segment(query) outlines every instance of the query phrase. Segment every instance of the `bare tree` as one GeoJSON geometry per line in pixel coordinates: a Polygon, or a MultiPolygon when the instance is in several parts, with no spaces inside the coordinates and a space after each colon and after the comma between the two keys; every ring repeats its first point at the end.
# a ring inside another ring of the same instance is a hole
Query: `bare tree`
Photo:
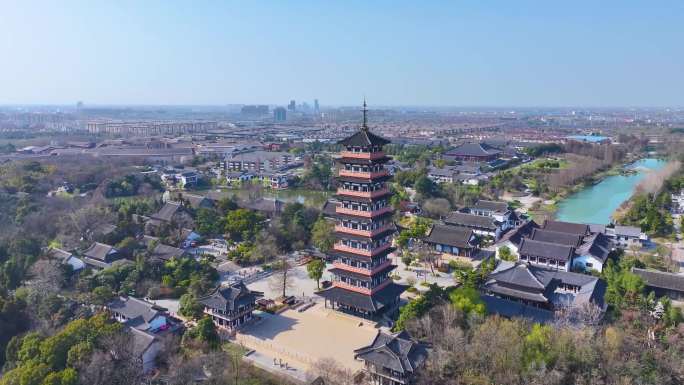
{"type": "Polygon", "coordinates": [[[681,163],[678,161],[672,161],[660,170],[653,172],[647,174],[643,180],[639,182],[635,188],[635,194],[644,193],[656,193],[661,189],[665,181],[681,169],[681,163]]]}
{"type": "Polygon", "coordinates": [[[556,313],[555,323],[557,327],[585,327],[596,328],[599,324],[603,316],[603,311],[600,307],[593,303],[584,303],[584,304],[567,308],[560,312],[556,313]]]}
{"type": "Polygon", "coordinates": [[[48,259],[44,258],[37,261],[30,269],[31,280],[30,285],[39,292],[46,293],[57,293],[61,287],[64,281],[63,271],[60,262],[54,259],[48,259]]]}
{"type": "Polygon", "coordinates": [[[257,234],[256,239],[255,246],[249,254],[250,263],[258,263],[268,261],[276,257],[279,251],[278,248],[277,241],[274,235],[265,230],[263,230],[257,234]]]}
{"type": "Polygon", "coordinates": [[[351,371],[340,364],[333,358],[322,358],[315,362],[306,376],[312,381],[318,378],[322,378],[325,384],[338,385],[352,385],[357,384],[351,371]]]}
{"type": "Polygon", "coordinates": [[[205,376],[204,368],[203,367],[201,357],[194,357],[186,358],[180,354],[176,354],[169,358],[168,363],[169,370],[167,375],[168,379],[168,385],[184,385],[193,383],[196,380],[205,376]]]}
{"type": "MultiPolygon", "coordinates": [[[[434,268],[439,258],[439,255],[431,250],[431,248],[426,244],[422,242],[418,242],[414,248],[415,255],[417,256],[418,260],[422,262],[427,270],[428,267],[434,277],[435,272],[434,268]]],[[[424,276],[425,280],[427,279],[427,276],[424,276]]]]}
{"type": "Polygon", "coordinates": [[[91,241],[96,229],[109,221],[110,217],[104,208],[92,205],[84,207],[65,216],[64,223],[64,237],[67,237],[75,235],[84,240],[91,241]]]}
{"type": "Polygon", "coordinates": [[[448,214],[451,209],[451,204],[447,199],[443,198],[434,198],[432,199],[428,199],[423,202],[422,207],[423,210],[428,217],[437,219],[442,218],[448,214]]]}
{"type": "Polygon", "coordinates": [[[270,283],[271,288],[276,291],[280,291],[283,298],[286,297],[287,288],[288,289],[294,288],[294,284],[292,274],[293,266],[290,260],[286,256],[280,256],[273,264],[274,273],[271,278],[270,283]]]}
{"type": "Polygon", "coordinates": [[[123,331],[103,339],[102,343],[102,349],[97,351],[92,355],[90,360],[79,373],[81,378],[81,383],[92,385],[127,385],[140,383],[143,377],[143,369],[140,354],[135,347],[134,337],[131,333],[123,331]]]}

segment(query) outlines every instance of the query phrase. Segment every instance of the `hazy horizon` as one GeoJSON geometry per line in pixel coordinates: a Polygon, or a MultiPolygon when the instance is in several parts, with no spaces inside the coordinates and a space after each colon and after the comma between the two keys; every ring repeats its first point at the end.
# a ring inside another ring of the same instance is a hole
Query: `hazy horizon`
{"type": "Polygon", "coordinates": [[[234,104],[285,105],[291,99],[310,103],[318,98],[323,106],[358,106],[365,94],[373,108],[598,108],[678,108],[684,105],[684,79],[682,42],[684,38],[684,4],[680,2],[612,1],[600,2],[578,1],[559,4],[535,1],[447,2],[327,2],[289,1],[190,3],[168,1],[93,3],[78,0],[9,2],[0,14],[0,51],[5,59],[0,63],[0,105],[69,106],[81,101],[90,106],[224,106],[234,104]]]}
{"type": "MultiPolygon", "coordinates": [[[[368,110],[393,109],[402,109],[453,110],[494,110],[498,111],[511,110],[551,110],[555,109],[572,110],[602,110],[606,111],[615,110],[684,110],[684,105],[640,106],[587,106],[565,105],[493,105],[375,105],[368,102],[368,110]]],[[[278,106],[287,107],[287,103],[272,103],[256,102],[254,103],[199,104],[101,104],[83,103],[84,108],[110,108],[114,109],[133,108],[143,109],[148,108],[216,108],[237,107],[248,105],[265,105],[273,107],[278,106]]],[[[56,103],[52,104],[38,103],[0,104],[0,108],[19,108],[60,107],[75,108],[78,102],[84,102],[79,100],[71,103],[56,103]]],[[[335,108],[352,109],[361,108],[362,101],[355,104],[327,104],[321,103],[321,108],[335,108]]],[[[311,108],[313,99],[296,99],[297,105],[305,101],[311,108]]]]}

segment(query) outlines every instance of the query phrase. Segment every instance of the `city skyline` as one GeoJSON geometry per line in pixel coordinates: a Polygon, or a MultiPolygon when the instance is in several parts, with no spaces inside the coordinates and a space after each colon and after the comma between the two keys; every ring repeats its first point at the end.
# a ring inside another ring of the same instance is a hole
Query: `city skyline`
{"type": "Polygon", "coordinates": [[[677,2],[605,2],[598,6],[588,2],[550,5],[536,2],[444,3],[435,1],[418,4],[400,2],[315,4],[310,2],[193,4],[126,2],[93,6],[82,1],[26,3],[7,3],[0,17],[0,50],[9,59],[0,64],[0,105],[71,105],[81,100],[87,105],[189,105],[264,104],[285,106],[290,99],[312,101],[319,98],[321,105],[356,106],[365,93],[373,106],[552,107],[681,107],[684,76],[679,68],[684,56],[678,45],[684,35],[680,21],[684,13],[684,6],[677,2]]]}

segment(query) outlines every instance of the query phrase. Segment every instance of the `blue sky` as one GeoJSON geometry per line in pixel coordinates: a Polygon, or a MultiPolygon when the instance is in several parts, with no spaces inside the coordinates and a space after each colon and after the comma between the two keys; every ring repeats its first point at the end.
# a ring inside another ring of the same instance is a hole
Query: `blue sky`
{"type": "Polygon", "coordinates": [[[87,104],[211,104],[250,103],[286,104],[289,99],[306,100],[320,99],[322,104],[357,104],[364,94],[372,105],[511,106],[684,106],[684,1],[493,1],[241,1],[56,1],[4,0],[0,5],[0,104],[72,104],[81,99],[87,104]]]}

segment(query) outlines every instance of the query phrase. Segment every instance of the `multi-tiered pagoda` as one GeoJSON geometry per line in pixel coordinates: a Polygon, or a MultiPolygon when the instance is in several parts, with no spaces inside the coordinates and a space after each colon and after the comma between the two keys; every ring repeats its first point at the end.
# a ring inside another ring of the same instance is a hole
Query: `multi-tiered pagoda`
{"type": "Polygon", "coordinates": [[[334,257],[334,266],[330,271],[334,276],[332,287],[322,292],[326,305],[330,304],[333,308],[370,318],[377,316],[397,303],[405,287],[394,283],[389,275],[395,267],[387,257],[393,250],[391,242],[395,229],[392,220],[393,210],[389,201],[391,195],[387,182],[391,178],[384,165],[390,158],[384,154],[383,147],[390,141],[370,132],[367,125],[367,108],[364,100],[363,117],[363,124],[360,130],[353,135],[339,142],[344,148],[338,161],[339,165],[336,216],[337,222],[335,229],[336,242],[330,254],[334,257]]]}

